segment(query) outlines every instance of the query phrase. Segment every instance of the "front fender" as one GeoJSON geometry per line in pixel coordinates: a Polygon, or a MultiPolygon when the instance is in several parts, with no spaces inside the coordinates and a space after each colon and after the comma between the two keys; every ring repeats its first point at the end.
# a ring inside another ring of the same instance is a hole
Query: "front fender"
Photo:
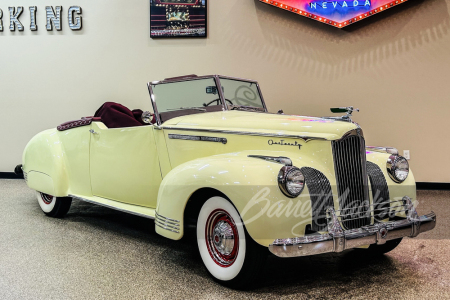
{"type": "MultiPolygon", "coordinates": [[[[397,183],[392,180],[388,174],[386,164],[388,159],[391,154],[386,153],[382,153],[374,151],[367,151],[367,161],[376,164],[380,169],[385,179],[389,189],[389,195],[391,200],[399,200],[406,196],[410,197],[417,207],[416,184],[415,179],[413,173],[411,169],[407,178],[403,183],[397,183]]],[[[368,186],[372,189],[371,185],[368,186]]],[[[404,214],[400,215],[403,216],[404,214]]]]}
{"type": "Polygon", "coordinates": [[[268,246],[275,238],[299,236],[304,234],[306,224],[311,224],[311,205],[307,186],[299,197],[292,199],[285,196],[278,187],[277,176],[283,165],[278,163],[248,157],[249,154],[256,154],[252,151],[213,156],[195,160],[180,165],[172,170],[163,180],[159,191],[156,211],[158,215],[181,225],[179,229],[170,231],[156,225],[156,232],[166,237],[176,240],[181,238],[184,234],[183,221],[185,207],[192,194],[202,188],[212,188],[226,195],[237,209],[251,237],[261,245],[268,246]]]}

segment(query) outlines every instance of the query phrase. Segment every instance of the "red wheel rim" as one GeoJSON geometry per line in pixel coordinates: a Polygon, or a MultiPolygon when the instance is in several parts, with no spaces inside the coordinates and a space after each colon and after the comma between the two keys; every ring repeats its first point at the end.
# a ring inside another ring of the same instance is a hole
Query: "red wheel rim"
{"type": "Polygon", "coordinates": [[[48,205],[52,203],[54,197],[50,195],[42,193],[40,193],[41,197],[41,199],[42,199],[44,203],[48,205]]]}
{"type": "Polygon", "coordinates": [[[237,228],[233,219],[224,209],[217,209],[210,213],[206,223],[205,232],[205,240],[210,256],[216,264],[222,267],[230,267],[235,261],[238,255],[239,249],[239,236],[237,228]]]}

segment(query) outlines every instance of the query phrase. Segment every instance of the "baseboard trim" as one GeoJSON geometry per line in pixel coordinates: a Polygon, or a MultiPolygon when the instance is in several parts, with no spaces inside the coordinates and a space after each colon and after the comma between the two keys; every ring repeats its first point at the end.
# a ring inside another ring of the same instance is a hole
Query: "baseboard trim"
{"type": "Polygon", "coordinates": [[[446,183],[430,182],[416,182],[416,188],[419,190],[450,190],[450,183],[446,183]]]}
{"type": "Polygon", "coordinates": [[[13,172],[0,172],[0,179],[24,179],[23,175],[17,175],[13,172]]]}

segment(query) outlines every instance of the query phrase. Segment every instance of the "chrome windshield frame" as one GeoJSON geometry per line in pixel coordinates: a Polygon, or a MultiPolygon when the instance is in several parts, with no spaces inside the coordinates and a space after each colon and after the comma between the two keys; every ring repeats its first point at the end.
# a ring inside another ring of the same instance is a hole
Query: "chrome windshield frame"
{"type": "MultiPolygon", "coordinates": [[[[228,76],[216,75],[220,80],[220,78],[234,80],[239,81],[243,81],[256,84],[257,90],[263,106],[264,112],[268,112],[263,96],[261,91],[259,83],[257,81],[249,79],[245,79],[241,78],[233,77],[228,76]]],[[[227,106],[227,111],[228,109],[228,105],[225,103],[227,102],[223,100],[223,104],[224,102],[226,107],[227,106]]]]}
{"type": "Polygon", "coordinates": [[[154,113],[156,116],[156,125],[161,126],[162,124],[160,116],[155,98],[154,92],[152,86],[155,85],[172,83],[205,79],[213,78],[218,90],[218,92],[222,107],[223,111],[229,110],[227,105],[225,99],[221,84],[220,79],[227,79],[239,81],[243,81],[256,84],[257,90],[259,95],[265,112],[268,113],[267,108],[259,85],[257,81],[252,80],[226,76],[218,75],[208,75],[204,76],[190,75],[185,76],[171,78],[168,78],[161,81],[155,81],[147,83],[149,93],[154,113]]]}

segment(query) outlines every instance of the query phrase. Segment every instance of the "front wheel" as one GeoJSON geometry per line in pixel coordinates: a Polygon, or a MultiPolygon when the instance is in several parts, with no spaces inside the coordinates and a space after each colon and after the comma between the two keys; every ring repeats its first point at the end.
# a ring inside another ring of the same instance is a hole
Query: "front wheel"
{"type": "Polygon", "coordinates": [[[261,246],[254,242],[247,232],[235,207],[226,199],[222,197],[212,197],[205,202],[200,211],[197,222],[197,238],[198,248],[205,267],[213,278],[220,283],[226,286],[238,289],[250,287],[254,284],[264,265],[267,254],[261,246]]]}
{"type": "Polygon", "coordinates": [[[51,217],[60,218],[66,215],[70,208],[72,202],[72,198],[68,197],[57,197],[40,192],[36,192],[36,196],[39,204],[42,210],[46,215],[51,217]]]}

